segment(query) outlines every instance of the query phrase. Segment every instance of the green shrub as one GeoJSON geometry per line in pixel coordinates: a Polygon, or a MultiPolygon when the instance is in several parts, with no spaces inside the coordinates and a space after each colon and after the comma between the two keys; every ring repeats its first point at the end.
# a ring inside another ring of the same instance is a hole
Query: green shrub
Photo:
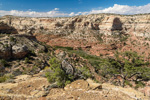
{"type": "Polygon", "coordinates": [[[141,87],[143,88],[145,85],[144,83],[140,81],[136,81],[135,83],[136,83],[135,89],[137,89],[141,87]]]}
{"type": "Polygon", "coordinates": [[[4,82],[8,79],[4,76],[0,77],[0,83],[4,82]]]}
{"type": "Polygon", "coordinates": [[[25,59],[25,63],[29,63],[29,58],[27,56],[25,59]]]}
{"type": "Polygon", "coordinates": [[[17,41],[16,40],[14,37],[10,37],[10,41],[13,42],[17,41]]]}
{"type": "Polygon", "coordinates": [[[122,79],[123,80],[121,84],[123,87],[125,84],[125,82],[129,85],[128,83],[131,83],[127,81],[130,81],[128,80],[134,77],[135,78],[137,79],[131,81],[134,81],[140,79],[145,80],[145,81],[150,79],[150,68],[146,67],[150,64],[149,63],[144,61],[143,57],[139,56],[136,52],[127,51],[122,53],[116,52],[115,57],[115,59],[110,58],[103,61],[99,64],[99,66],[95,67],[99,70],[101,70],[101,73],[100,74],[105,77],[108,78],[120,76],[122,79]]]}
{"type": "Polygon", "coordinates": [[[39,50],[38,53],[45,53],[45,51],[41,50],[39,50]]]}
{"type": "Polygon", "coordinates": [[[1,59],[0,62],[1,65],[6,66],[7,65],[7,61],[3,59],[1,59]]]}
{"type": "Polygon", "coordinates": [[[55,46],[55,49],[59,49],[68,50],[73,50],[73,48],[71,47],[65,47],[59,46],[55,46]]]}
{"type": "Polygon", "coordinates": [[[0,83],[1,83],[13,78],[14,76],[11,74],[5,74],[5,75],[0,77],[0,83]]]}
{"type": "Polygon", "coordinates": [[[33,50],[31,52],[30,50],[30,54],[33,56],[36,56],[36,54],[34,50],[33,50]]]}
{"type": "Polygon", "coordinates": [[[83,67],[79,68],[79,69],[84,77],[84,79],[91,78],[92,76],[92,75],[90,71],[87,67],[83,67]]]}
{"type": "Polygon", "coordinates": [[[123,36],[123,34],[120,38],[121,43],[122,42],[126,41],[129,37],[130,36],[123,36]]]}
{"type": "Polygon", "coordinates": [[[63,87],[69,83],[73,81],[73,76],[69,75],[67,75],[63,69],[62,69],[59,61],[54,57],[49,60],[50,68],[50,70],[53,72],[46,72],[46,74],[45,74],[47,78],[50,83],[53,82],[54,83],[55,81],[58,87],[63,87]]]}
{"type": "Polygon", "coordinates": [[[132,84],[129,82],[131,81],[125,80],[125,85],[130,85],[128,86],[132,87],[132,84]]]}

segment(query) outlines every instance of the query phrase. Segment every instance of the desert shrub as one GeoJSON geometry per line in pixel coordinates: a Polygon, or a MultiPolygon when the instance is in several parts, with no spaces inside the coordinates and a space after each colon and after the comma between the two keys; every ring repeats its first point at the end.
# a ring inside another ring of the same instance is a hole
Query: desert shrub
{"type": "Polygon", "coordinates": [[[121,83],[122,86],[125,86],[125,82],[129,81],[128,84],[129,86],[129,82],[132,81],[141,80],[145,80],[145,81],[150,79],[150,74],[149,76],[150,70],[150,68],[146,67],[150,64],[149,63],[144,61],[143,57],[139,56],[136,52],[127,51],[122,53],[117,52],[115,55],[115,59],[107,59],[100,63],[97,67],[98,70],[101,70],[101,73],[100,74],[105,77],[108,78],[120,76],[121,77],[123,81],[121,83]],[[135,80],[130,80],[128,79],[132,79],[134,77],[135,80]]]}
{"type": "Polygon", "coordinates": [[[132,87],[132,84],[129,82],[131,81],[125,80],[125,85],[130,85],[128,86],[132,87]]]}
{"type": "Polygon", "coordinates": [[[59,49],[68,50],[73,50],[73,48],[71,47],[65,47],[59,46],[55,46],[55,49],[59,49]]]}
{"type": "Polygon", "coordinates": [[[85,66],[77,69],[81,72],[84,79],[91,78],[92,78],[92,75],[88,67],[85,66]]]}
{"type": "Polygon", "coordinates": [[[1,83],[13,78],[14,76],[11,74],[6,74],[0,77],[0,83],[1,83]]]}
{"type": "Polygon", "coordinates": [[[57,86],[59,87],[63,87],[73,81],[73,76],[66,74],[65,72],[61,67],[61,65],[59,61],[54,57],[49,60],[50,68],[51,72],[46,72],[46,74],[45,74],[49,82],[52,83],[56,82],[57,86]]]}
{"type": "Polygon", "coordinates": [[[16,40],[16,38],[12,37],[10,37],[10,41],[13,42],[17,41],[16,40]]]}
{"type": "Polygon", "coordinates": [[[70,52],[70,53],[74,53],[79,56],[83,57],[84,59],[91,60],[98,60],[99,58],[99,57],[92,55],[88,54],[84,51],[80,50],[73,50],[71,51],[70,52]]]}
{"type": "Polygon", "coordinates": [[[31,52],[30,50],[30,55],[35,56],[36,56],[36,54],[34,50],[32,50],[31,52]]]}
{"type": "Polygon", "coordinates": [[[105,34],[100,34],[94,33],[96,34],[93,34],[96,39],[101,43],[103,42],[103,35],[105,34]]]}
{"type": "Polygon", "coordinates": [[[38,71],[38,66],[34,65],[36,66],[33,66],[30,72],[31,74],[31,71],[33,75],[34,74],[38,73],[37,69],[38,71]]]}
{"type": "Polygon", "coordinates": [[[140,81],[136,81],[135,83],[136,83],[135,89],[137,89],[141,87],[143,88],[145,85],[144,83],[140,81]]]}
{"type": "Polygon", "coordinates": [[[45,51],[43,50],[39,50],[38,53],[45,53],[45,51]]]}
{"type": "Polygon", "coordinates": [[[26,57],[29,58],[31,58],[31,56],[36,56],[36,54],[34,50],[29,50],[29,51],[26,57]]]}
{"type": "Polygon", "coordinates": [[[125,36],[121,35],[120,38],[121,43],[122,42],[126,41],[129,37],[130,36],[125,36]]]}
{"type": "Polygon", "coordinates": [[[3,59],[2,60],[1,58],[0,63],[2,66],[6,66],[7,65],[7,61],[3,59]]]}
{"type": "Polygon", "coordinates": [[[25,63],[29,63],[29,58],[27,56],[25,59],[25,63]]]}
{"type": "Polygon", "coordinates": [[[50,83],[55,83],[58,85],[56,86],[63,87],[75,80],[80,78],[84,79],[91,78],[92,76],[91,72],[90,71],[86,66],[76,69],[75,68],[75,73],[73,74],[67,74],[63,68],[62,69],[61,64],[59,60],[56,60],[58,59],[54,57],[49,60],[50,70],[45,73],[47,74],[45,74],[47,78],[50,83]]]}
{"type": "Polygon", "coordinates": [[[0,83],[4,82],[8,79],[4,76],[0,77],[0,83]]]}
{"type": "Polygon", "coordinates": [[[85,59],[87,59],[90,63],[94,64],[96,61],[96,64],[97,66],[100,59],[99,57],[93,55],[87,54],[84,50],[83,52],[82,48],[79,48],[79,50],[73,50],[73,48],[71,47],[65,47],[57,46],[54,48],[57,48],[61,49],[66,50],[71,54],[75,53],[77,55],[84,58],[85,59]]]}

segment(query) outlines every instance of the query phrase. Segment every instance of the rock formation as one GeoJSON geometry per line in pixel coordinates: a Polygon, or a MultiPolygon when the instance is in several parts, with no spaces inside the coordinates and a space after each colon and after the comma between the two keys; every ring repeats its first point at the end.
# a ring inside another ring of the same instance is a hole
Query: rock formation
{"type": "Polygon", "coordinates": [[[21,58],[25,57],[28,53],[32,51],[37,52],[46,50],[45,49],[45,47],[39,44],[33,36],[15,35],[17,36],[12,35],[14,36],[5,36],[1,38],[0,39],[0,58],[6,59],[17,58],[21,58]]]}
{"type": "Polygon", "coordinates": [[[132,32],[134,35],[138,36],[142,36],[149,37],[150,21],[150,16],[149,14],[145,15],[141,15],[125,16],[121,15],[105,14],[99,14],[95,15],[89,15],[79,16],[64,18],[29,18],[23,17],[7,16],[1,17],[0,22],[6,25],[0,25],[0,30],[4,29],[8,30],[12,28],[16,29],[16,34],[17,32],[20,34],[29,34],[40,33],[62,36],[69,39],[71,38],[78,39],[88,39],[92,41],[94,41],[94,38],[90,37],[90,30],[97,33],[98,34],[107,34],[111,35],[113,32],[111,31],[118,30],[122,30],[126,33],[132,32]]]}
{"type": "MultiPolygon", "coordinates": [[[[133,89],[114,86],[107,83],[102,84],[95,83],[92,79],[84,80],[83,71],[89,72],[88,75],[90,74],[97,80],[102,82],[103,77],[99,76],[100,71],[95,70],[95,66],[90,64],[88,60],[73,53],[71,55],[64,47],[65,51],[54,48],[49,47],[48,52],[40,53],[46,50],[45,46],[41,45],[39,41],[44,42],[50,46],[67,47],[71,47],[72,50],[79,50],[84,56],[85,50],[87,54],[87,58],[96,59],[98,59],[94,56],[89,55],[91,54],[101,56],[101,58],[107,57],[112,57],[116,51],[135,51],[140,54],[145,56],[145,60],[150,60],[150,47],[149,49],[150,41],[150,14],[140,15],[126,16],[122,15],[104,14],[98,14],[96,15],[87,15],[64,18],[33,18],[10,16],[4,16],[0,18],[0,59],[21,59],[19,60],[8,60],[8,64],[12,67],[8,68],[0,64],[0,71],[3,71],[4,77],[0,77],[5,79],[5,75],[10,74],[14,75],[16,79],[8,79],[8,82],[0,84],[0,100],[7,99],[20,99],[24,100],[28,99],[30,100],[37,99],[68,100],[66,99],[97,100],[101,99],[106,100],[110,99],[115,100],[130,100],[143,99],[148,100],[148,98],[141,93],[133,89]],[[80,79],[73,82],[65,87],[64,89],[60,88],[52,88],[53,84],[50,85],[45,77],[46,69],[50,72],[49,65],[49,59],[54,56],[55,56],[61,60],[61,66],[67,75],[73,75],[76,77],[73,79],[80,79]],[[19,58],[23,58],[30,53],[31,51],[37,55],[35,56],[31,55],[27,60],[19,58]],[[32,76],[16,76],[24,73],[29,74],[32,76]],[[83,69],[87,67],[89,69],[83,69]]],[[[150,88],[148,84],[143,91],[145,95],[150,96],[150,88]]]]}
{"type": "Polygon", "coordinates": [[[71,64],[70,65],[67,61],[63,60],[62,63],[62,69],[65,70],[66,74],[74,75],[72,74],[74,74],[74,70],[71,64]]]}
{"type": "Polygon", "coordinates": [[[127,15],[129,16],[124,15],[102,14],[97,14],[93,15],[85,15],[72,17],[62,18],[29,18],[25,17],[5,16],[0,18],[0,23],[6,24],[4,25],[0,25],[0,31],[5,34],[4,29],[8,31],[9,33],[24,34],[30,34],[36,36],[37,40],[47,43],[48,45],[55,46],[59,46],[79,48],[81,47],[84,50],[90,52],[90,53],[98,56],[101,55],[108,55],[113,56],[114,51],[116,50],[127,51],[132,50],[138,52],[147,56],[148,58],[149,52],[148,45],[150,45],[150,41],[145,40],[150,38],[150,16],[149,14],[141,15],[127,15]],[[135,47],[133,47],[134,42],[137,42],[135,47]],[[125,41],[122,45],[119,41],[125,41]],[[12,32],[12,28],[16,30],[12,32]],[[104,42],[102,44],[98,43],[100,42],[104,42]],[[122,34],[125,37],[121,37],[122,34]],[[143,37],[140,40],[139,37],[143,37]]]}

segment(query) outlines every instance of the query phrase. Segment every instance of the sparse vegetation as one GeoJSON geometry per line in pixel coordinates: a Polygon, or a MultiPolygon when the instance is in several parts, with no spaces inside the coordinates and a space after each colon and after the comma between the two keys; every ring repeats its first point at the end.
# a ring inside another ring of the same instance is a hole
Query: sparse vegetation
{"type": "Polygon", "coordinates": [[[54,83],[52,82],[56,82],[57,86],[59,87],[63,87],[68,84],[72,81],[73,81],[73,76],[68,75],[63,71],[65,70],[61,69],[61,66],[59,61],[54,57],[49,60],[50,68],[51,72],[46,72],[46,76],[48,80],[48,81],[54,83]]]}
{"type": "Polygon", "coordinates": [[[101,71],[101,75],[106,78],[119,77],[117,76],[121,77],[121,81],[122,80],[120,84],[121,85],[124,87],[125,85],[125,83],[129,85],[130,85],[129,81],[135,81],[135,82],[137,81],[148,80],[150,79],[150,75],[147,73],[150,73],[150,68],[146,67],[150,64],[149,63],[144,61],[142,57],[137,54],[136,52],[127,51],[123,53],[119,53],[117,52],[115,56],[115,59],[107,59],[100,63],[99,65],[100,66],[96,68],[101,71]]]}
{"type": "Polygon", "coordinates": [[[11,74],[6,74],[0,77],[0,83],[1,83],[13,78],[14,76],[11,74]]]}
{"type": "Polygon", "coordinates": [[[25,59],[25,63],[29,63],[29,58],[27,56],[25,59]]]}
{"type": "Polygon", "coordinates": [[[125,42],[129,37],[130,36],[125,36],[121,35],[120,37],[120,41],[123,42],[125,42]]]}
{"type": "Polygon", "coordinates": [[[58,85],[56,86],[63,87],[75,80],[79,78],[83,79],[92,78],[92,75],[89,69],[87,69],[89,68],[85,66],[77,68],[77,70],[75,67],[76,74],[67,74],[64,69],[61,68],[60,60],[59,62],[58,59],[55,57],[54,57],[49,60],[50,68],[49,66],[50,70],[51,71],[46,72],[46,76],[49,82],[51,83],[55,83],[58,85]]]}
{"type": "Polygon", "coordinates": [[[2,59],[0,59],[0,65],[5,66],[8,64],[6,60],[2,59]]]}
{"type": "Polygon", "coordinates": [[[82,74],[84,79],[91,78],[92,76],[91,72],[90,71],[87,67],[82,67],[78,69],[82,74]]]}
{"type": "Polygon", "coordinates": [[[55,46],[55,49],[59,49],[68,50],[73,50],[73,48],[71,47],[65,47],[59,46],[55,46]]]}
{"type": "Polygon", "coordinates": [[[17,40],[15,38],[11,36],[10,38],[10,42],[15,42],[17,40]]]}

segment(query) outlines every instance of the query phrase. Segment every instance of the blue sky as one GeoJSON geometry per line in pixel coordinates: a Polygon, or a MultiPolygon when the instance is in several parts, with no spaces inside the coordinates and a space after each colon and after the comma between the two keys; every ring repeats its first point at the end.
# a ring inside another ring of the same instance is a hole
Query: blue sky
{"type": "Polygon", "coordinates": [[[35,17],[46,16],[52,17],[63,16],[71,16],[83,14],[102,13],[110,13],[129,14],[146,13],[150,13],[150,0],[0,0],[0,15],[2,16],[8,14],[12,15],[25,16],[31,16],[35,17]]]}

